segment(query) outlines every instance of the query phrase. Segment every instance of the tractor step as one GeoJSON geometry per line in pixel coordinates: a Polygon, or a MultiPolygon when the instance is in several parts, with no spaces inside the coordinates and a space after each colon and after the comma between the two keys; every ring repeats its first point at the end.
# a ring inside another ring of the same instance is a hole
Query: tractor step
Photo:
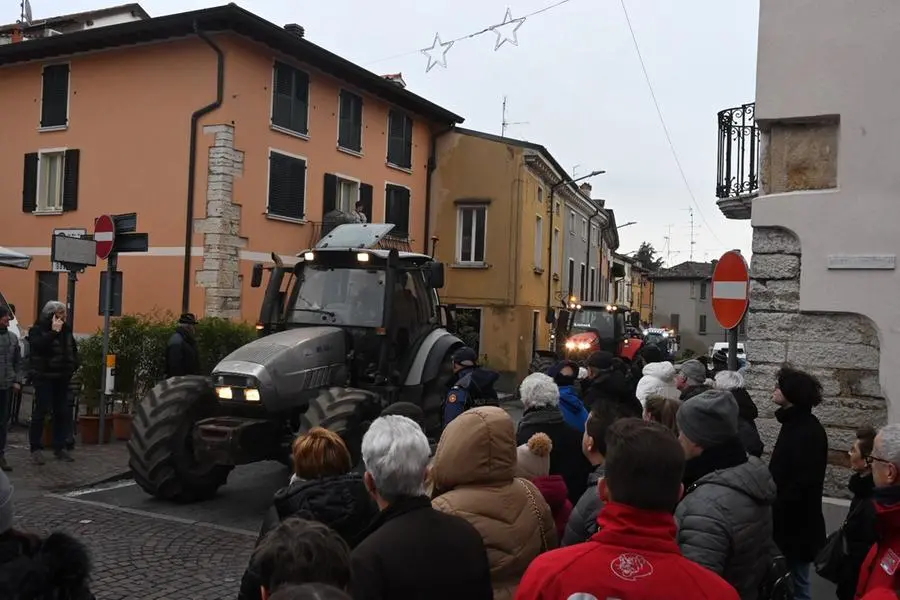
{"type": "Polygon", "coordinates": [[[222,465],[241,465],[271,458],[277,454],[281,433],[277,424],[269,420],[228,417],[213,417],[196,422],[193,432],[193,445],[195,458],[202,463],[210,463],[222,465]]]}

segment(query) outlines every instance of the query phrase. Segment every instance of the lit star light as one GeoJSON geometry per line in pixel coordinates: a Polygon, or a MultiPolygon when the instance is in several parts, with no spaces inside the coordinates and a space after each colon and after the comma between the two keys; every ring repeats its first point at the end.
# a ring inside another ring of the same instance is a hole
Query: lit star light
{"type": "Polygon", "coordinates": [[[436,33],[432,46],[421,50],[422,54],[428,57],[428,63],[426,69],[426,73],[431,71],[434,66],[438,65],[446,69],[447,67],[447,60],[446,55],[455,42],[453,41],[442,43],[438,33],[436,33]],[[439,58],[436,56],[440,54],[439,58]]]}
{"type": "Polygon", "coordinates": [[[497,36],[494,51],[498,50],[503,44],[508,42],[514,46],[518,46],[517,35],[517,31],[525,21],[525,18],[512,19],[511,10],[507,8],[503,22],[490,28],[497,36]]]}

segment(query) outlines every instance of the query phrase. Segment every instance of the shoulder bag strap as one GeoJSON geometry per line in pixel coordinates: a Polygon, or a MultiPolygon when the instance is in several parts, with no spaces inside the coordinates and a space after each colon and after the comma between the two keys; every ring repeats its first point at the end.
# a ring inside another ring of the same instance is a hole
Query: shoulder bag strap
{"type": "Polygon", "coordinates": [[[541,539],[541,551],[542,553],[548,550],[548,545],[542,515],[530,486],[520,478],[516,479],[525,490],[534,515],[536,518],[538,523],[541,539]]]}

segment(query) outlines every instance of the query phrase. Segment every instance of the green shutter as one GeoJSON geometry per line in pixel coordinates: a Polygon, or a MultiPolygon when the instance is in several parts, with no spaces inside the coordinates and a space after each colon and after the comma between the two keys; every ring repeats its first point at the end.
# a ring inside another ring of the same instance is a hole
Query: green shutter
{"type": "Polygon", "coordinates": [[[338,178],[333,174],[325,173],[324,178],[323,203],[323,217],[337,208],[338,178]]]}
{"type": "Polygon", "coordinates": [[[79,170],[80,164],[80,150],[76,149],[70,149],[65,152],[64,161],[64,176],[62,205],[63,211],[77,211],[78,205],[79,170]]]}
{"type": "Polygon", "coordinates": [[[38,153],[26,153],[24,157],[23,186],[22,211],[27,213],[31,213],[35,211],[37,207],[37,185],[39,158],[38,153]]]}

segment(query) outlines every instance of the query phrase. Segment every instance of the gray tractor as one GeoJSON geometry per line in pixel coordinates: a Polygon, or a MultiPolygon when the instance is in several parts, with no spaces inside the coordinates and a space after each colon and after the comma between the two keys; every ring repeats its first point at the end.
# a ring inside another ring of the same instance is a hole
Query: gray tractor
{"type": "Polygon", "coordinates": [[[444,386],[451,373],[450,354],[464,343],[445,329],[450,314],[439,302],[437,291],[443,286],[444,266],[427,255],[401,251],[390,240],[391,224],[344,224],[329,232],[314,248],[301,253],[295,266],[287,266],[273,253],[273,266],[254,265],[251,286],[260,288],[265,270],[270,273],[257,327],[261,337],[229,354],[217,365],[210,376],[175,377],[157,384],[138,405],[128,449],[134,479],[149,494],[168,501],[191,502],[212,497],[235,466],[270,459],[290,463],[290,445],[296,435],[319,425],[342,435],[355,461],[359,459],[362,435],[386,405],[400,401],[412,402],[424,408],[429,435],[439,434],[444,386]]]}

